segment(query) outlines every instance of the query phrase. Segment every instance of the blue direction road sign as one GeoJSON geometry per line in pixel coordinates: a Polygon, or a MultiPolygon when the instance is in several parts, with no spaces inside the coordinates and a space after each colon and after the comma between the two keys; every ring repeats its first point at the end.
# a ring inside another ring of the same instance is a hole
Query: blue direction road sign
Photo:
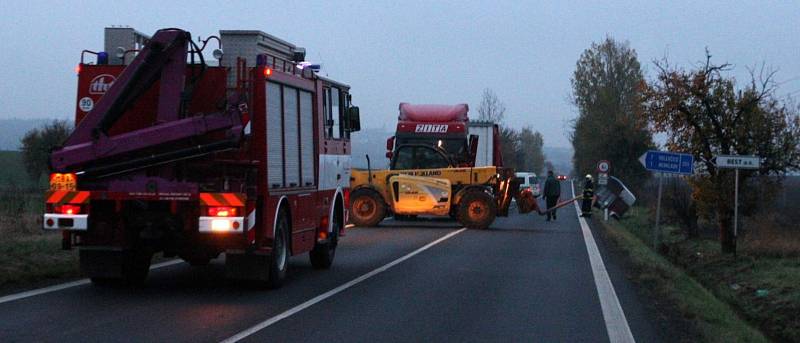
{"type": "Polygon", "coordinates": [[[693,174],[693,156],[690,154],[677,153],[671,152],[655,151],[651,150],[642,155],[639,160],[646,169],[656,172],[680,174],[689,175],[693,174]]]}

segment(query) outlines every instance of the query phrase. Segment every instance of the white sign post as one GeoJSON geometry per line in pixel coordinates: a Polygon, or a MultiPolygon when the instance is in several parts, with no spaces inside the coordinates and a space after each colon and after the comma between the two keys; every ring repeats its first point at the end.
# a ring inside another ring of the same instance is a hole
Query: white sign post
{"type": "Polygon", "coordinates": [[[738,201],[739,179],[739,169],[760,169],[760,157],[756,156],[728,155],[717,155],[715,158],[715,162],[718,168],[723,169],[735,169],[735,195],[734,218],[734,257],[736,254],[736,245],[738,237],[738,201]]]}
{"type": "Polygon", "coordinates": [[[663,187],[663,174],[667,173],[683,175],[693,175],[694,157],[690,154],[657,151],[651,150],[640,156],[639,161],[649,171],[659,173],[659,182],[655,229],[653,232],[653,243],[654,249],[658,250],[660,235],[660,212],[663,187]]]}
{"type": "MultiPolygon", "coordinates": [[[[608,182],[608,173],[610,169],[610,162],[606,160],[602,160],[597,163],[598,179],[598,186],[607,186],[608,182]]],[[[608,209],[607,206],[604,210],[604,220],[608,222],[608,209]]]]}

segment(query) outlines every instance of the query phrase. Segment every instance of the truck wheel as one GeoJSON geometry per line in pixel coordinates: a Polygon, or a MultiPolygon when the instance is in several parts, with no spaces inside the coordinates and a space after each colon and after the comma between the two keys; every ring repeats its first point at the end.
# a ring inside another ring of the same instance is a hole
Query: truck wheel
{"type": "Polygon", "coordinates": [[[332,231],[327,243],[323,244],[316,244],[314,248],[310,253],[310,261],[314,269],[329,269],[333,262],[338,242],[339,233],[341,229],[341,223],[340,216],[342,215],[337,212],[332,224],[332,231]]]}
{"type": "Polygon", "coordinates": [[[108,287],[120,285],[119,284],[120,279],[101,277],[91,277],[90,279],[92,284],[96,286],[103,287],[108,287]]]}
{"type": "Polygon", "coordinates": [[[496,216],[497,209],[493,197],[484,192],[478,191],[472,191],[467,193],[462,197],[458,207],[458,221],[463,225],[471,229],[486,229],[492,224],[496,216]]]}
{"type": "Polygon", "coordinates": [[[119,251],[100,251],[80,250],[80,256],[81,270],[89,277],[93,284],[100,286],[121,286],[125,285],[134,286],[142,286],[149,272],[150,263],[153,253],[151,249],[145,248],[138,248],[133,250],[119,251]]]}
{"type": "Polygon", "coordinates": [[[150,249],[144,248],[137,248],[139,249],[132,250],[125,253],[122,269],[122,273],[123,279],[127,285],[134,286],[142,286],[148,275],[153,254],[150,249]]]}
{"type": "Polygon", "coordinates": [[[386,210],[384,202],[376,192],[364,189],[354,191],[351,195],[351,220],[355,226],[368,227],[375,226],[382,221],[385,216],[386,210]]]}
{"type": "Polygon", "coordinates": [[[289,228],[287,216],[282,210],[278,215],[277,225],[274,238],[272,241],[272,254],[268,260],[269,273],[267,282],[267,286],[272,289],[281,287],[286,278],[290,253],[289,248],[289,228]]]}
{"type": "Polygon", "coordinates": [[[183,259],[192,266],[198,267],[202,266],[206,266],[210,264],[211,258],[207,257],[192,257],[194,258],[183,259]]]}

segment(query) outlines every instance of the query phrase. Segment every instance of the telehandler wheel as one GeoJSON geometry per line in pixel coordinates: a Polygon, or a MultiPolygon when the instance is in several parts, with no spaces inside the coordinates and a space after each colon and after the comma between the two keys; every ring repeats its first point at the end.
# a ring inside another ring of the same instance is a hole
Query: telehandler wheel
{"type": "Polygon", "coordinates": [[[340,211],[336,211],[332,224],[332,231],[326,243],[322,244],[317,243],[313,249],[311,250],[309,254],[312,267],[316,269],[329,269],[333,262],[335,256],[336,248],[338,244],[338,239],[342,221],[340,211]]]}
{"type": "Polygon", "coordinates": [[[462,197],[458,207],[458,220],[461,224],[470,229],[486,229],[492,224],[495,219],[497,211],[496,205],[492,196],[482,191],[469,191],[462,197]]]}
{"type": "Polygon", "coordinates": [[[281,287],[286,279],[290,254],[289,243],[289,231],[288,216],[285,211],[280,211],[275,230],[275,236],[272,242],[272,254],[268,259],[268,279],[266,283],[267,287],[272,289],[276,289],[281,287]]]}
{"type": "Polygon", "coordinates": [[[386,213],[386,206],[382,198],[374,191],[366,189],[361,189],[354,191],[351,195],[351,214],[350,218],[353,224],[360,227],[369,227],[378,225],[384,218],[386,213]]]}

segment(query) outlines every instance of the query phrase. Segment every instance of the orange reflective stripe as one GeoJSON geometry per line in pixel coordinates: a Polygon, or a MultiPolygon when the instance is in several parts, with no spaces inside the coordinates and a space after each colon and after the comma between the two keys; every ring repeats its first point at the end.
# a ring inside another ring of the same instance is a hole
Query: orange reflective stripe
{"type": "Polygon", "coordinates": [[[71,201],[77,194],[76,192],[68,191],[67,191],[66,195],[61,199],[57,202],[60,203],[70,203],[71,201]]]}
{"type": "Polygon", "coordinates": [[[48,198],[46,202],[49,203],[54,203],[58,202],[68,193],[70,193],[67,191],[54,191],[48,198]]]}
{"type": "Polygon", "coordinates": [[[200,199],[204,205],[213,206],[220,206],[221,204],[209,193],[200,193],[200,199]]]}
{"type": "Polygon", "coordinates": [[[74,198],[69,201],[69,203],[81,204],[86,202],[90,196],[90,192],[86,191],[79,191],[81,192],[77,192],[77,194],[74,198]]]}
{"type": "Polygon", "coordinates": [[[222,195],[221,193],[209,193],[217,202],[218,204],[222,206],[226,206],[229,205],[226,200],[222,195]]]}
{"type": "Polygon", "coordinates": [[[227,205],[240,207],[244,205],[244,204],[240,198],[235,195],[237,194],[231,193],[222,193],[223,198],[227,201],[227,205]]]}

